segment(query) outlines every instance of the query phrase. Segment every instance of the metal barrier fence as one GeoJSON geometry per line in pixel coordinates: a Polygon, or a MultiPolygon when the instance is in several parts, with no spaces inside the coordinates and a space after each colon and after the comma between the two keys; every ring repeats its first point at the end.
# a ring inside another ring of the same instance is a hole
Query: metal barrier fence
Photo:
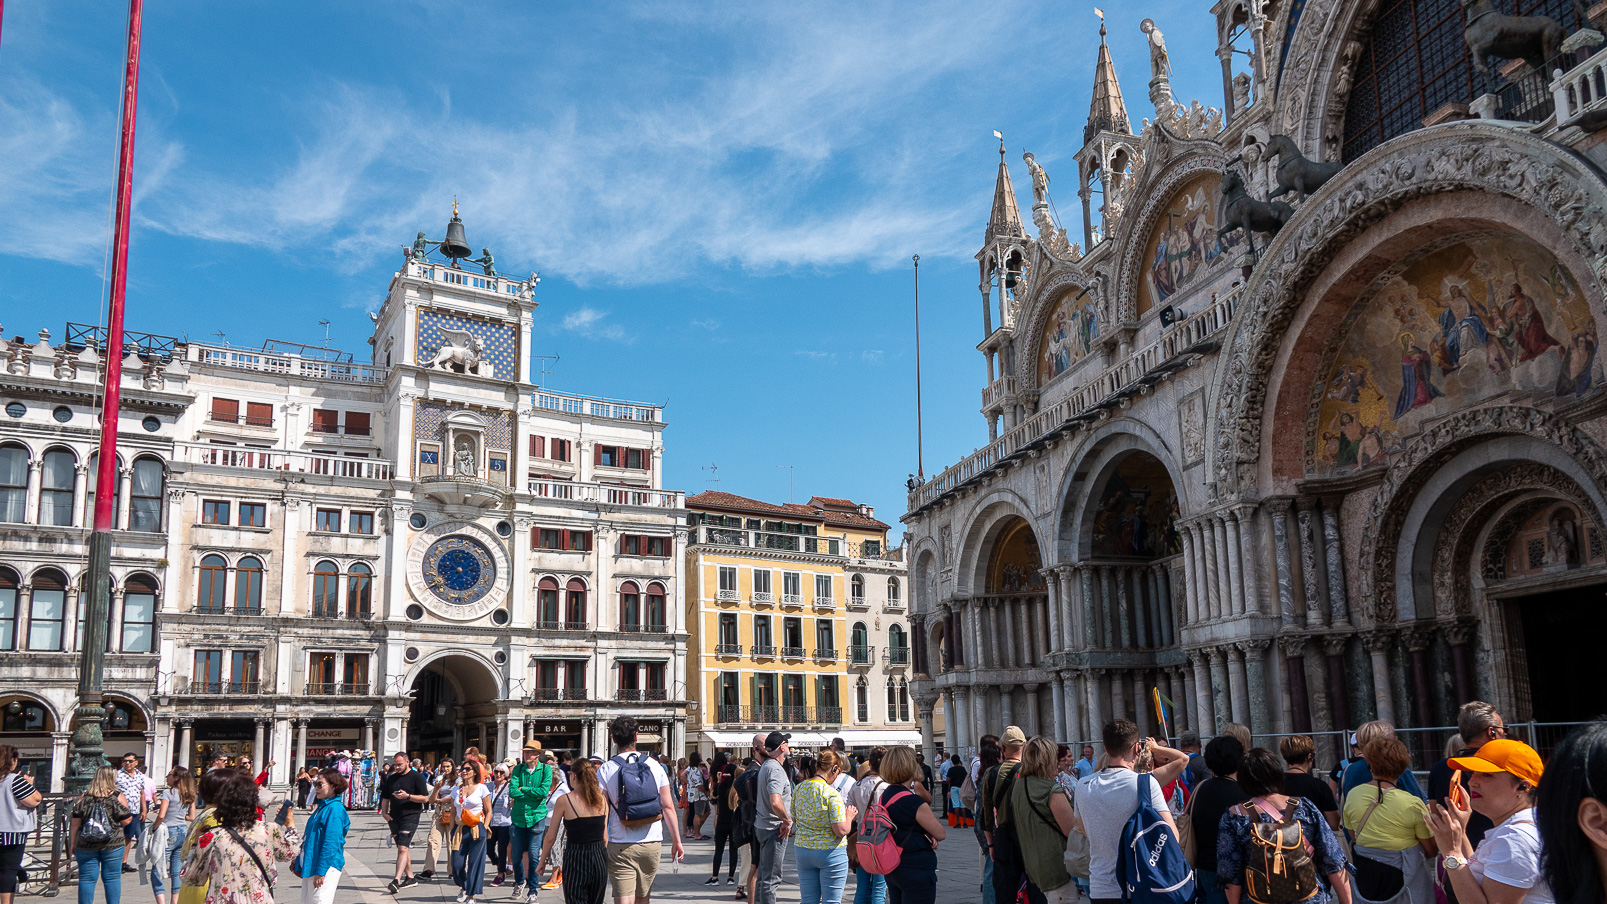
{"type": "Polygon", "coordinates": [[[34,812],[37,818],[36,829],[27,836],[22,866],[25,878],[19,880],[18,893],[24,895],[56,896],[63,884],[76,883],[76,864],[65,855],[65,834],[70,824],[69,814],[76,796],[63,794],[46,795],[34,812]]]}

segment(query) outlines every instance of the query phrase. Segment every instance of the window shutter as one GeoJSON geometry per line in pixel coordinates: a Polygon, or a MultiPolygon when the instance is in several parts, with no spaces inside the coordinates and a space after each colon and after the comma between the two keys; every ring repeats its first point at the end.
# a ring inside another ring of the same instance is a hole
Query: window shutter
{"type": "Polygon", "coordinates": [[[540,528],[532,526],[530,542],[532,549],[538,548],[539,532],[540,528]]]}
{"type": "Polygon", "coordinates": [[[600,466],[602,462],[603,448],[601,445],[594,445],[594,465],[600,466]]]}
{"type": "Polygon", "coordinates": [[[321,409],[314,409],[312,413],[312,425],[314,432],[327,433],[333,433],[338,432],[338,424],[339,412],[335,410],[321,409]]]}
{"type": "Polygon", "coordinates": [[[345,414],[346,424],[346,431],[347,435],[366,436],[370,434],[370,414],[366,412],[349,412],[345,414]]]}
{"type": "Polygon", "coordinates": [[[653,451],[650,449],[644,449],[642,457],[643,465],[643,469],[650,471],[652,470],[653,451]]]}
{"type": "Polygon", "coordinates": [[[545,441],[542,436],[532,435],[529,439],[529,452],[532,457],[541,458],[545,458],[545,441]]]}
{"type": "Polygon", "coordinates": [[[239,404],[237,400],[220,398],[213,398],[212,405],[211,419],[217,421],[236,422],[238,418],[239,404]]]}
{"type": "Polygon", "coordinates": [[[273,425],[273,407],[270,403],[248,402],[246,423],[250,425],[269,427],[273,425]]]}

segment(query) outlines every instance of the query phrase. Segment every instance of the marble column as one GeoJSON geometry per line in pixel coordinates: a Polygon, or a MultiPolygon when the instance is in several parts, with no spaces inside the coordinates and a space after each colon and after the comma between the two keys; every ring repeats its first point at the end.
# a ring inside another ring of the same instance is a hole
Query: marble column
{"type": "Polygon", "coordinates": [[[971,695],[972,713],[973,717],[971,735],[974,747],[978,746],[982,737],[989,733],[989,726],[987,709],[988,697],[988,688],[984,686],[974,686],[971,695]]]}
{"type": "Polygon", "coordinates": [[[1003,662],[1001,648],[1001,616],[999,603],[998,599],[987,599],[986,604],[987,618],[989,622],[988,639],[989,658],[985,662],[979,658],[979,664],[986,668],[998,669],[1003,662]]]}
{"type": "Polygon", "coordinates": [[[1379,628],[1361,637],[1369,653],[1376,718],[1397,725],[1393,704],[1393,696],[1391,692],[1388,656],[1389,649],[1394,643],[1396,632],[1394,628],[1379,628]]]}
{"type": "Polygon", "coordinates": [[[1038,641],[1039,655],[1028,666],[1037,666],[1046,660],[1050,654],[1056,650],[1058,644],[1053,642],[1058,635],[1057,626],[1050,623],[1051,614],[1055,611],[1047,597],[1040,597],[1034,610],[1038,627],[1038,641]]]}
{"type": "Polygon", "coordinates": [[[1343,660],[1343,655],[1348,637],[1344,635],[1325,635],[1322,640],[1328,673],[1328,696],[1336,730],[1348,730],[1354,728],[1349,708],[1348,689],[1343,660]]]}
{"type": "Polygon", "coordinates": [[[26,481],[26,495],[24,501],[24,521],[28,523],[37,524],[41,498],[42,476],[43,463],[42,459],[32,459],[27,463],[28,471],[26,481]]]}
{"type": "Polygon", "coordinates": [[[1149,567],[1153,619],[1157,627],[1157,643],[1162,646],[1170,646],[1173,642],[1173,629],[1171,615],[1172,606],[1164,574],[1165,566],[1157,563],[1149,567]]]}
{"type": "Polygon", "coordinates": [[[1041,611],[1048,621],[1044,637],[1046,651],[1053,651],[1069,644],[1064,644],[1061,627],[1064,590],[1061,584],[1058,570],[1054,568],[1045,568],[1040,573],[1044,578],[1048,596],[1041,611]]]}
{"type": "Polygon", "coordinates": [[[1246,610],[1244,586],[1244,569],[1241,563],[1241,534],[1237,511],[1229,510],[1223,517],[1227,549],[1225,555],[1229,568],[1229,589],[1232,600],[1232,615],[1243,615],[1246,610]]]}
{"type": "Polygon", "coordinates": [[[1287,627],[1295,624],[1296,615],[1294,591],[1294,579],[1288,528],[1289,499],[1277,498],[1267,502],[1273,537],[1275,574],[1280,621],[1281,625],[1287,627]]]}
{"type": "Polygon", "coordinates": [[[1297,518],[1299,529],[1300,552],[1304,594],[1303,599],[1307,628],[1316,629],[1324,626],[1319,573],[1316,557],[1318,541],[1316,531],[1314,509],[1317,501],[1302,496],[1297,502],[1297,518]]]}
{"type": "Polygon", "coordinates": [[[1109,690],[1111,705],[1110,720],[1130,717],[1130,712],[1127,706],[1126,695],[1126,670],[1108,670],[1109,682],[1109,690]]]}
{"type": "Polygon", "coordinates": [[[1195,545],[1193,541],[1193,525],[1180,524],[1184,561],[1185,618],[1189,627],[1201,621],[1199,598],[1197,588],[1200,583],[1200,566],[1195,554],[1195,545]]]}
{"type": "Polygon", "coordinates": [[[1116,646],[1118,636],[1112,607],[1114,598],[1112,568],[1102,565],[1099,569],[1100,587],[1101,637],[1101,646],[1105,649],[1110,649],[1116,646]]]}
{"type": "Polygon", "coordinates": [[[1099,645],[1098,621],[1096,610],[1096,575],[1093,567],[1084,565],[1079,568],[1078,573],[1081,589],[1083,644],[1085,649],[1093,649],[1099,645]]]}
{"type": "Polygon", "coordinates": [[[1350,623],[1345,584],[1344,565],[1339,517],[1341,500],[1334,498],[1325,501],[1321,508],[1331,621],[1334,626],[1348,627],[1350,623]]]}
{"type": "Polygon", "coordinates": [[[87,511],[88,464],[79,464],[74,466],[73,497],[73,527],[93,527],[93,515],[87,511]]]}
{"type": "Polygon", "coordinates": [[[1271,641],[1265,638],[1251,638],[1239,644],[1245,659],[1250,725],[1253,731],[1262,734],[1271,734],[1274,730],[1269,705],[1266,681],[1266,653],[1271,641]]]}
{"type": "Polygon", "coordinates": [[[1120,649],[1133,649],[1132,618],[1132,606],[1130,594],[1130,571],[1125,568],[1113,569],[1116,589],[1116,605],[1118,614],[1120,649]]]}
{"type": "Polygon", "coordinates": [[[1249,614],[1260,614],[1262,608],[1259,597],[1259,564],[1261,560],[1261,546],[1258,541],[1254,506],[1244,506],[1235,511],[1240,526],[1239,533],[1240,545],[1238,550],[1241,561],[1241,575],[1243,587],[1244,611],[1249,614]]]}
{"type": "Polygon", "coordinates": [[[1027,716],[1025,729],[1029,737],[1036,736],[1042,734],[1039,712],[1039,693],[1040,685],[1036,683],[1028,683],[1023,686],[1026,692],[1027,700],[1027,716]]]}
{"type": "Polygon", "coordinates": [[[1201,720],[1199,690],[1196,678],[1195,666],[1192,655],[1188,665],[1179,668],[1179,673],[1183,688],[1181,697],[1174,698],[1179,703],[1179,709],[1187,712],[1186,726],[1200,733],[1203,737],[1208,735],[1208,728],[1201,720]]]}
{"type": "Polygon", "coordinates": [[[1307,734],[1313,730],[1311,706],[1306,684],[1305,661],[1306,637],[1296,634],[1286,634],[1278,638],[1284,653],[1287,680],[1290,698],[1292,728],[1295,733],[1307,734]]]}
{"type": "Polygon", "coordinates": [[[1474,698],[1476,692],[1474,679],[1470,669],[1472,658],[1469,654],[1468,644],[1474,632],[1474,622],[1464,620],[1453,623],[1445,628],[1445,635],[1452,661],[1455,698],[1454,707],[1458,707],[1474,698]]]}
{"type": "Polygon", "coordinates": [[[1219,617],[1230,617],[1239,611],[1238,594],[1235,588],[1237,581],[1237,563],[1235,558],[1229,555],[1229,543],[1227,519],[1220,515],[1212,517],[1213,535],[1215,547],[1214,554],[1217,565],[1220,604],[1218,611],[1219,617]]]}
{"type": "Polygon", "coordinates": [[[1245,672],[1245,657],[1242,649],[1235,643],[1226,648],[1231,708],[1234,722],[1248,725],[1251,721],[1249,715],[1249,702],[1245,672]]]}
{"type": "Polygon", "coordinates": [[[1085,709],[1086,721],[1086,738],[1091,740],[1101,736],[1103,726],[1108,720],[1108,714],[1102,704],[1100,685],[1100,670],[1086,669],[1082,671],[1086,703],[1085,709]]]}
{"type": "Polygon", "coordinates": [[[1000,707],[1002,719],[1001,727],[1017,724],[1013,698],[1013,687],[1001,686],[998,690],[1000,697],[1000,707]]]}
{"type": "Polygon", "coordinates": [[[51,753],[51,775],[49,791],[54,794],[61,793],[65,790],[64,786],[69,760],[68,756],[72,732],[52,732],[51,737],[52,744],[51,753]]]}
{"type": "Polygon", "coordinates": [[[932,696],[924,696],[915,699],[921,738],[921,749],[928,764],[932,764],[935,770],[939,765],[936,755],[933,706],[935,701],[932,696]]]}
{"type": "Polygon", "coordinates": [[[1150,599],[1147,589],[1147,568],[1129,568],[1126,573],[1132,585],[1131,596],[1131,606],[1134,617],[1134,647],[1145,648],[1152,646],[1149,637],[1151,621],[1148,614],[1150,599]]]}
{"type": "Polygon", "coordinates": [[[1152,698],[1146,671],[1133,671],[1132,676],[1133,700],[1133,718],[1147,737],[1156,735],[1152,698]]]}
{"type": "Polygon", "coordinates": [[[1205,615],[1209,619],[1221,618],[1226,603],[1222,594],[1222,581],[1219,575],[1220,564],[1217,555],[1214,518],[1206,517],[1200,523],[1200,536],[1208,596],[1208,603],[1205,615]]]}
{"type": "Polygon", "coordinates": [[[1231,690],[1228,675],[1228,665],[1225,651],[1219,647],[1213,647],[1206,650],[1209,659],[1212,696],[1212,706],[1215,719],[1212,729],[1213,734],[1220,734],[1223,727],[1233,720],[1232,711],[1231,690]]]}
{"type": "Polygon", "coordinates": [[[1051,673],[1050,687],[1051,693],[1052,717],[1052,725],[1053,735],[1057,741],[1065,741],[1068,736],[1067,732],[1066,707],[1067,698],[1064,687],[1064,679],[1060,673],[1051,673]]]}
{"type": "Polygon", "coordinates": [[[1056,643],[1057,648],[1069,651],[1076,649],[1081,636],[1080,623],[1081,604],[1079,591],[1081,583],[1076,576],[1080,566],[1064,565],[1055,569],[1060,591],[1059,624],[1060,629],[1056,643]]]}
{"type": "Polygon", "coordinates": [[[953,736],[950,743],[954,751],[965,753],[969,751],[972,745],[969,695],[964,688],[955,688],[951,695],[954,707],[945,713],[946,734],[953,736]]]}
{"type": "Polygon", "coordinates": [[[945,728],[944,745],[946,750],[953,751],[958,750],[959,745],[956,735],[956,721],[954,717],[955,710],[954,705],[954,695],[952,690],[945,688],[939,692],[939,698],[945,715],[945,728]]]}
{"type": "Polygon", "coordinates": [[[1214,709],[1214,696],[1208,656],[1202,648],[1188,651],[1187,655],[1192,668],[1195,689],[1196,727],[1203,737],[1213,736],[1216,732],[1214,709]]]}
{"type": "Polygon", "coordinates": [[[257,718],[255,722],[254,744],[252,752],[255,762],[265,768],[269,758],[266,754],[264,745],[267,723],[267,719],[257,718]]]}
{"type": "MultiPolygon", "coordinates": [[[[1430,666],[1428,660],[1427,650],[1432,638],[1432,629],[1418,628],[1402,633],[1401,638],[1410,656],[1413,694],[1413,713],[1414,727],[1428,727],[1431,723],[1430,666]]],[[[1431,762],[1440,752],[1426,732],[1418,732],[1417,737],[1419,743],[1415,758],[1420,762],[1431,762]]]]}
{"type": "Polygon", "coordinates": [[[185,769],[193,769],[193,719],[179,719],[178,723],[179,729],[179,746],[175,758],[185,769]]]}
{"type": "Polygon", "coordinates": [[[299,770],[305,768],[307,764],[307,741],[308,719],[303,718],[296,720],[297,733],[296,744],[295,769],[299,770]]]}

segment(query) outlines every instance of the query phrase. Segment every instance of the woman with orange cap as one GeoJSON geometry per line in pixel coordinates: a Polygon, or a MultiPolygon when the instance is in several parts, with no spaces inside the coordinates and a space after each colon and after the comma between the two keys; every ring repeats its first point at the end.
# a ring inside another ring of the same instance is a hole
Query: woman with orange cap
{"type": "Polygon", "coordinates": [[[1433,832],[1458,903],[1465,904],[1554,904],[1553,895],[1541,872],[1541,842],[1532,803],[1544,770],[1538,753],[1525,743],[1503,738],[1486,742],[1474,755],[1449,759],[1451,768],[1471,772],[1468,788],[1471,810],[1451,798],[1430,804],[1428,823],[1433,832]],[[1466,823],[1474,810],[1495,822],[1475,850],[1466,839],[1466,823]]]}

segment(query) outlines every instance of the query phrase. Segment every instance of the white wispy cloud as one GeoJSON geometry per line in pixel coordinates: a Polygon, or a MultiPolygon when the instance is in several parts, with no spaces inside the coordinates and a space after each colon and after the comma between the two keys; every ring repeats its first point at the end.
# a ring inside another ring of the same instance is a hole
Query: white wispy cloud
{"type": "Polygon", "coordinates": [[[862,351],[860,356],[862,363],[873,365],[880,364],[884,356],[883,350],[876,349],[874,350],[866,350],[862,351]]]}
{"type": "Polygon", "coordinates": [[[601,338],[623,342],[628,337],[624,329],[616,324],[604,323],[609,313],[585,306],[565,315],[562,321],[563,328],[588,337],[601,338]]]}
{"type": "Polygon", "coordinates": [[[817,350],[796,350],[794,354],[814,361],[829,362],[834,361],[837,357],[835,353],[817,350]]]}

